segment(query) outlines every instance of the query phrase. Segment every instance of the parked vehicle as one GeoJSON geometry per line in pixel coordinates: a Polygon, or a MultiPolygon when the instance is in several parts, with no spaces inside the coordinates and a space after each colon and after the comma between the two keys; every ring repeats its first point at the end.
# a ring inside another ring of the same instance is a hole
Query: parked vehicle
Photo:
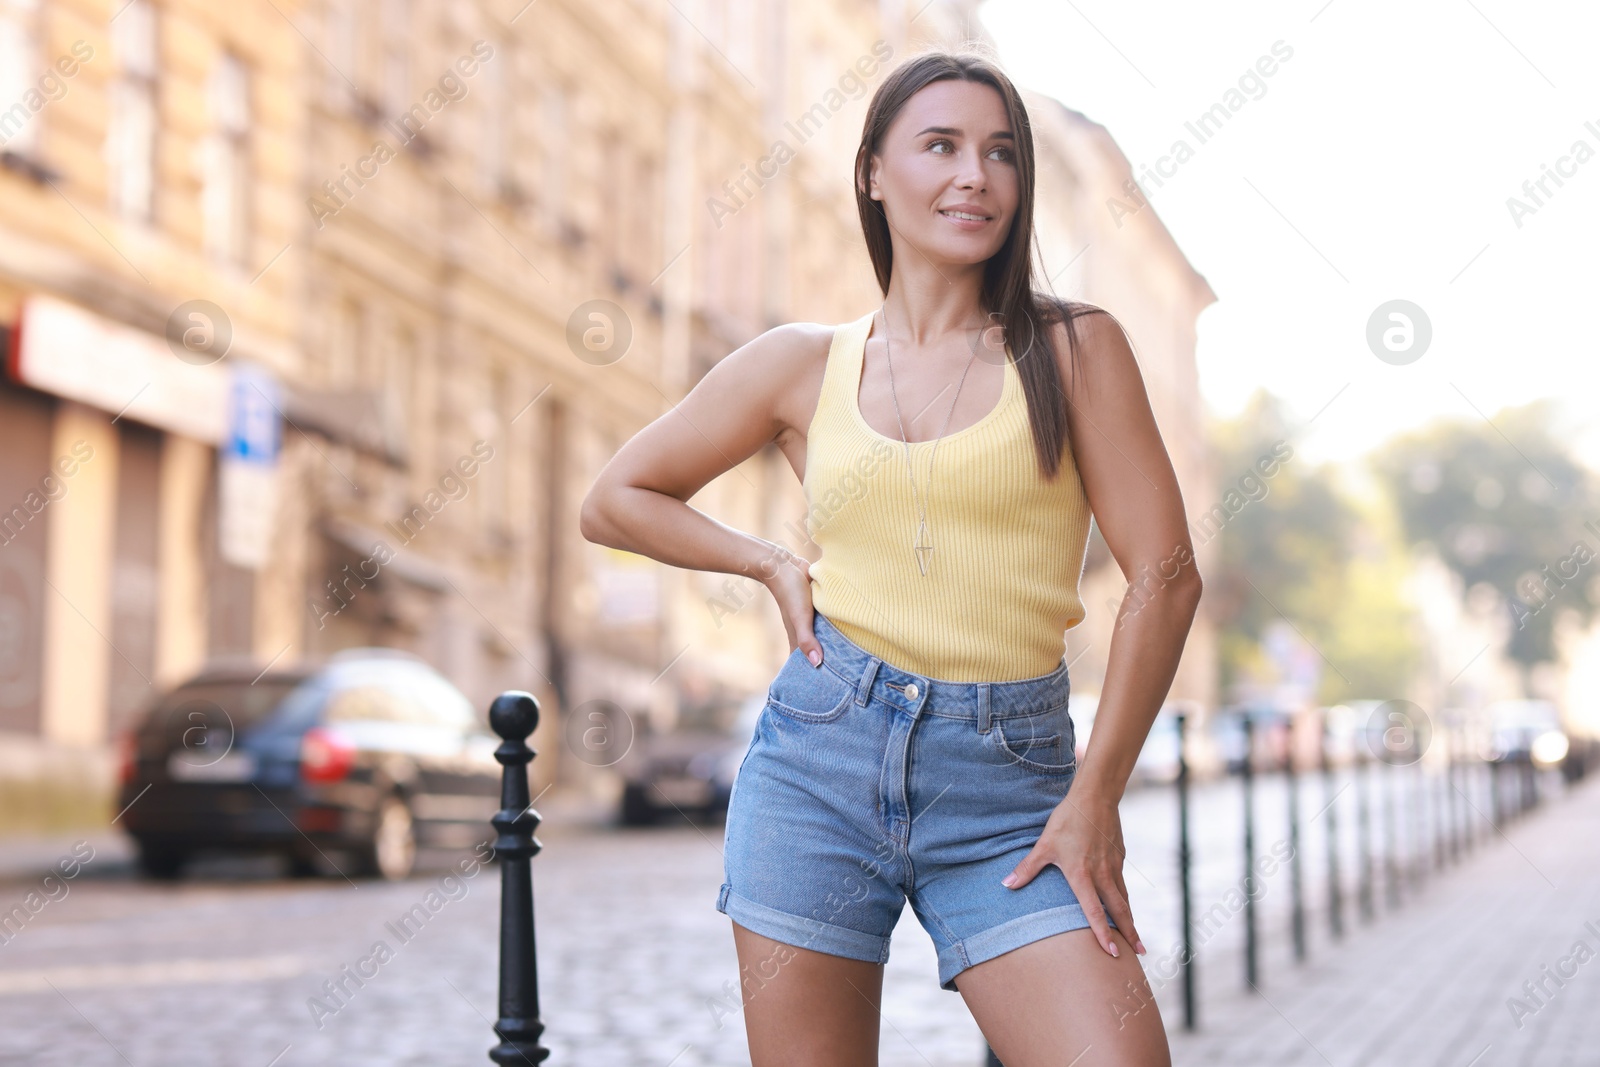
{"type": "Polygon", "coordinates": [[[1344,709],[1343,723],[1351,753],[1361,759],[1399,765],[1410,765],[1420,760],[1435,743],[1435,735],[1444,728],[1445,722],[1412,703],[1402,699],[1369,699],[1351,699],[1336,707],[1344,709]]]}
{"type": "Polygon", "coordinates": [[[259,665],[212,668],[162,696],[121,739],[119,821],[136,842],[140,867],[152,877],[175,878],[189,858],[203,848],[282,853],[298,876],[317,873],[320,859],[342,869],[329,853],[343,853],[360,874],[398,880],[411,874],[418,847],[472,847],[495,836],[487,821],[498,808],[500,769],[492,754],[498,743],[461,691],[421,660],[393,649],[359,649],[338,653],[318,668],[261,671],[259,665]]]}
{"type": "Polygon", "coordinates": [[[1254,756],[1253,769],[1259,772],[1272,771],[1282,767],[1289,742],[1290,715],[1282,709],[1266,704],[1230,705],[1218,709],[1209,722],[1210,738],[1219,759],[1229,775],[1243,773],[1246,755],[1244,725],[1246,717],[1250,718],[1253,737],[1254,756]]]}
{"type": "Polygon", "coordinates": [[[1570,740],[1562,725],[1558,707],[1549,700],[1524,700],[1493,701],[1486,709],[1488,724],[1488,749],[1484,754],[1486,759],[1496,762],[1511,759],[1531,759],[1536,766],[1549,767],[1561,765],[1569,753],[1570,740]]]}
{"type": "Polygon", "coordinates": [[[1155,719],[1139,753],[1130,777],[1130,784],[1169,784],[1176,781],[1179,773],[1179,757],[1180,741],[1176,717],[1165,705],[1155,719]]]}
{"type": "MultiPolygon", "coordinates": [[[[1179,741],[1176,718],[1170,706],[1164,706],[1153,723],[1129,777],[1129,786],[1172,783],[1177,779],[1179,767],[1179,741]]],[[[1073,724],[1077,759],[1082,760],[1086,752],[1097,714],[1099,697],[1096,693],[1070,697],[1069,709],[1073,724]]]]}
{"type": "Polygon", "coordinates": [[[725,818],[735,776],[752,741],[757,721],[765,705],[765,693],[759,693],[736,705],[731,716],[715,705],[692,709],[676,730],[660,734],[642,733],[627,756],[618,763],[624,778],[619,815],[622,825],[648,826],[670,817],[690,817],[712,822],[725,818]]]}

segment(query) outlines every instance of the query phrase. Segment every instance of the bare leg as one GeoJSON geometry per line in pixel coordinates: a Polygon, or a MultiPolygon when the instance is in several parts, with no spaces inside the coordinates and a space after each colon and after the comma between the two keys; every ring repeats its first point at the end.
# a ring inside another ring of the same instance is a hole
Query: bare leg
{"type": "Polygon", "coordinates": [[[1170,1067],[1171,1059],[1164,1028],[1154,998],[1134,950],[1118,929],[1108,931],[1120,954],[1113,959],[1097,944],[1092,931],[1086,928],[1043,938],[963,971],[956,979],[960,992],[992,1048],[1007,1067],[1170,1067]]]}
{"type": "Polygon", "coordinates": [[[877,1067],[884,965],[845,958],[785,944],[756,933],[734,922],[733,930],[740,967],[741,989],[752,1067],[877,1067]]]}

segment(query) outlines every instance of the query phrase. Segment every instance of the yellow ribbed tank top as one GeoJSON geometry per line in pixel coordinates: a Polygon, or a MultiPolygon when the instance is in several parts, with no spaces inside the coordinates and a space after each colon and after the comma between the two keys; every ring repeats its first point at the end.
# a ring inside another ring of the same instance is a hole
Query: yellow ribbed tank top
{"type": "Polygon", "coordinates": [[[926,491],[933,440],[909,444],[918,494],[924,498],[932,545],[926,577],[920,572],[912,546],[918,519],[903,443],[873,431],[860,412],[857,394],[874,313],[835,329],[817,407],[808,431],[804,484],[808,533],[822,552],[810,569],[814,606],[850,640],[894,666],[940,681],[1013,681],[1051,673],[1064,657],[1064,633],[1086,616],[1079,594],[1091,514],[1069,446],[1056,479],[1047,482],[1038,468],[1021,380],[1013,362],[1007,358],[999,403],[975,424],[945,435],[938,447],[933,491],[926,491]]]}

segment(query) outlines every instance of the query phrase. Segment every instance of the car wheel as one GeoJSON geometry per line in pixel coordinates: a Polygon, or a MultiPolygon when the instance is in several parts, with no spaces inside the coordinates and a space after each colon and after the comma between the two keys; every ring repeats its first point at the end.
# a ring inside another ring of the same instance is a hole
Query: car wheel
{"type": "Polygon", "coordinates": [[[137,852],[137,864],[141,872],[151,878],[162,880],[173,880],[180,877],[188,858],[186,851],[171,845],[147,841],[139,841],[137,852]]]}
{"type": "Polygon", "coordinates": [[[658,812],[650,802],[647,793],[648,787],[629,781],[624,787],[621,800],[620,820],[624,826],[648,826],[657,824],[658,812]]]}
{"type": "Polygon", "coordinates": [[[296,852],[292,852],[287,857],[287,873],[290,878],[302,879],[319,877],[321,873],[313,857],[296,852]]]}
{"type": "Polygon", "coordinates": [[[362,857],[365,873],[393,881],[407,878],[415,867],[416,849],[415,825],[408,806],[400,796],[390,794],[379,805],[372,839],[364,846],[362,857]]]}

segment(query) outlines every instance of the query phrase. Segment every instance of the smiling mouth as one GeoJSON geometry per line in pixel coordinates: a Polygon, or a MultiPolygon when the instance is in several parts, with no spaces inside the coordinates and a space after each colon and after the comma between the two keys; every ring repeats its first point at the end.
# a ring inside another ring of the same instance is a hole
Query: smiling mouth
{"type": "Polygon", "coordinates": [[[949,210],[941,210],[939,213],[947,217],[955,219],[971,221],[990,221],[992,216],[974,214],[968,212],[949,210]]]}

